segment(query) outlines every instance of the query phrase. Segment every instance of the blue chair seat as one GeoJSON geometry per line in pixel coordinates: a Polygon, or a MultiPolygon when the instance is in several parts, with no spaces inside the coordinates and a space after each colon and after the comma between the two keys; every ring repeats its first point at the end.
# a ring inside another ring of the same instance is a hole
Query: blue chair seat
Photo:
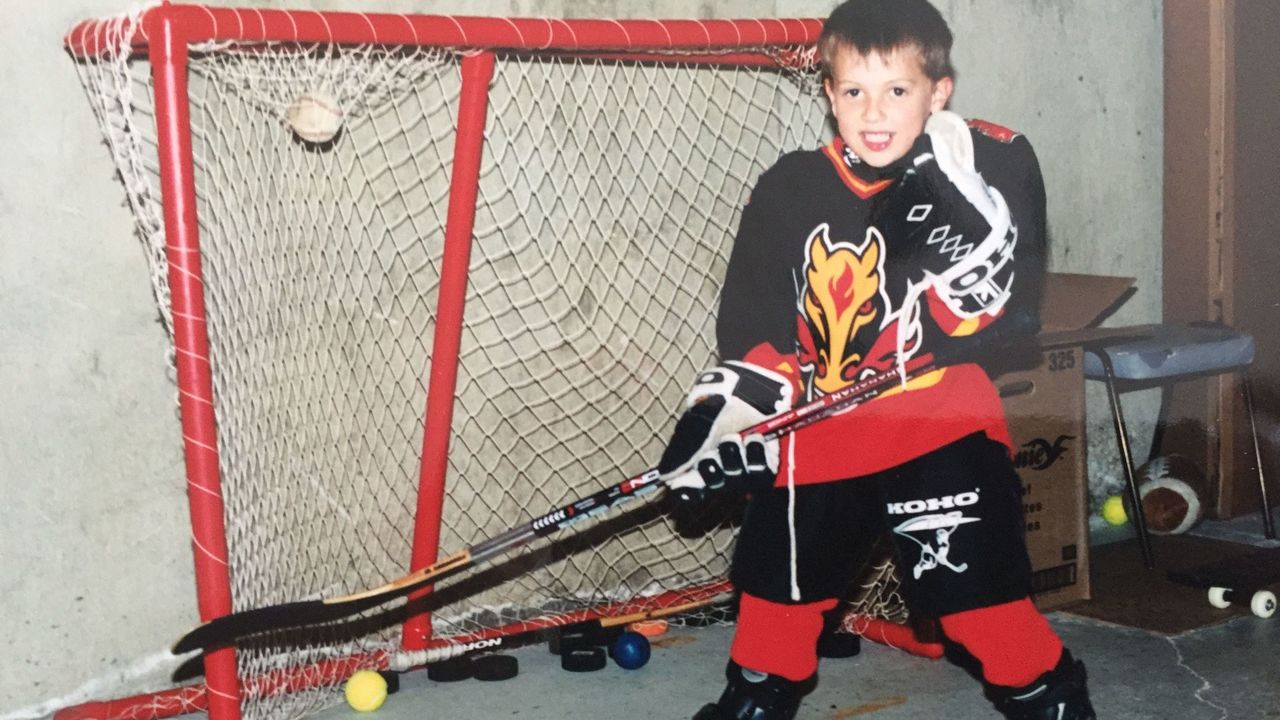
{"type": "MultiPolygon", "coordinates": [[[[1135,332],[1150,335],[1142,339],[1104,347],[1110,359],[1117,379],[1135,381],[1170,379],[1208,373],[1220,373],[1249,366],[1253,363],[1255,344],[1252,336],[1223,325],[1213,324],[1169,325],[1156,324],[1133,327],[1135,332]]],[[[1105,372],[1097,351],[1086,346],[1084,356],[1084,373],[1090,379],[1105,379],[1105,372]]]]}

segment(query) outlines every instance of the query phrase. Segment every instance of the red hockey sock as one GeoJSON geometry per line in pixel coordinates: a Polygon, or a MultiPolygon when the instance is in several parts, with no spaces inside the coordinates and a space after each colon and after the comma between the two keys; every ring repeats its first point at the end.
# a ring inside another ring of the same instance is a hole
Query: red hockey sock
{"type": "Polygon", "coordinates": [[[731,658],[742,667],[783,677],[795,681],[802,681],[817,671],[817,641],[823,627],[823,613],[836,605],[835,599],[803,604],[788,604],[776,603],[743,593],[740,600],[736,631],[731,649],[731,658]]]}
{"type": "Polygon", "coordinates": [[[984,679],[990,684],[1008,687],[1020,687],[1030,684],[1042,674],[1054,668],[1062,654],[1063,646],[1061,640],[1028,598],[1012,602],[948,615],[941,618],[941,625],[947,637],[963,646],[981,662],[984,679]]]}

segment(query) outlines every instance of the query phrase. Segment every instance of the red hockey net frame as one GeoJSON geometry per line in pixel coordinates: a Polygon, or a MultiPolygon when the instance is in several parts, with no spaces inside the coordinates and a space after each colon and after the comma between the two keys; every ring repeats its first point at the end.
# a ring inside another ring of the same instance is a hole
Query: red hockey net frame
{"type": "MultiPolygon", "coordinates": [[[[148,60],[154,121],[155,168],[164,272],[156,287],[172,331],[193,534],[199,614],[203,621],[264,600],[233,598],[233,568],[228,555],[229,531],[224,485],[227,468],[215,395],[219,369],[211,359],[209,303],[227,300],[208,286],[204,264],[210,248],[200,242],[211,221],[199,211],[211,193],[197,181],[189,72],[194,55],[206,56],[240,48],[287,54],[301,48],[379,48],[388,56],[426,48],[450,58],[459,80],[449,157],[440,160],[448,169],[447,210],[444,214],[429,361],[415,371],[427,375],[417,480],[408,571],[433,563],[441,549],[451,448],[459,433],[454,422],[469,283],[475,283],[472,257],[488,127],[495,68],[502,58],[521,57],[627,66],[754,67],[791,74],[803,93],[814,94],[813,46],[822,23],[816,20],[546,20],[236,9],[189,5],[162,5],[143,12],[122,27],[118,19],[85,21],[68,32],[65,45],[83,63],[124,51],[148,60]]],[[[402,666],[446,656],[473,641],[589,618],[678,605],[719,597],[728,587],[715,573],[699,580],[625,596],[598,595],[556,610],[455,629],[446,638],[434,631],[430,612],[411,613],[394,647],[335,641],[337,648],[284,665],[246,666],[233,647],[212,651],[204,658],[205,684],[82,708],[80,714],[114,718],[151,718],[206,708],[214,720],[238,720],[243,701],[337,686],[356,668],[402,666]]],[[[726,190],[736,211],[754,175],[785,150],[813,144],[823,131],[820,111],[809,117],[809,135],[788,135],[756,150],[749,169],[726,190]]],[[[568,498],[533,496],[528,512],[540,512],[568,498]]],[[[663,391],[677,393],[697,366],[674,368],[675,384],[663,391]]],[[[298,714],[315,705],[276,711],[251,710],[246,715],[298,714]]],[[[355,591],[389,578],[379,575],[338,591],[355,591]]],[[[643,410],[670,420],[673,403],[643,410]]],[[[500,529],[525,518],[495,512],[500,529]]],[[[707,549],[723,560],[726,544],[707,549]]],[[[627,462],[645,462],[633,451],[627,462]]],[[[587,477],[588,488],[604,481],[587,477]]],[[[644,451],[652,463],[653,443],[644,451]]]]}

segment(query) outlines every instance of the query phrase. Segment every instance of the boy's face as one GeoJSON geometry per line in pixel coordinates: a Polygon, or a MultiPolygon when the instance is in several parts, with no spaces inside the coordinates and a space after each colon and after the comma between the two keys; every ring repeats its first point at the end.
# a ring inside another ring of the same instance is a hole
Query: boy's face
{"type": "Polygon", "coordinates": [[[887,56],[872,51],[864,57],[852,48],[842,48],[836,53],[830,76],[824,85],[841,138],[863,162],[875,167],[883,167],[903,157],[921,133],[929,115],[944,108],[953,90],[953,81],[950,77],[934,82],[924,73],[920,53],[913,46],[896,50],[887,56]]]}

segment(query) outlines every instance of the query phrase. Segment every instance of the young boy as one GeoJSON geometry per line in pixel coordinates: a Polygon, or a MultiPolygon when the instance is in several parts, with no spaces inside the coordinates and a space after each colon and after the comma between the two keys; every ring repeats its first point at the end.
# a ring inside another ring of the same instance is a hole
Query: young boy
{"type": "Polygon", "coordinates": [[[723,696],[697,713],[694,720],[791,719],[816,675],[818,636],[849,582],[869,537],[891,529],[909,611],[938,621],[947,637],[979,660],[988,696],[1007,718],[1082,720],[1094,718],[1083,671],[1030,600],[1030,568],[1023,537],[1021,485],[1010,461],[1011,445],[997,391],[980,365],[959,363],[907,379],[907,365],[933,356],[943,365],[960,343],[980,344],[1034,329],[1045,232],[1043,185],[1032,146],[1021,135],[988,123],[965,123],[944,109],[952,93],[951,34],[942,16],[925,0],[848,0],[831,13],[819,42],[826,93],[839,136],[822,150],[789,153],[761,176],[745,208],[726,276],[716,331],[723,364],[699,377],[659,467],[679,499],[735,490],[750,493],[730,575],[742,597],[723,696]],[[885,371],[898,375],[897,387],[875,400],[771,442],[737,433],[771,414],[885,371]]]}

